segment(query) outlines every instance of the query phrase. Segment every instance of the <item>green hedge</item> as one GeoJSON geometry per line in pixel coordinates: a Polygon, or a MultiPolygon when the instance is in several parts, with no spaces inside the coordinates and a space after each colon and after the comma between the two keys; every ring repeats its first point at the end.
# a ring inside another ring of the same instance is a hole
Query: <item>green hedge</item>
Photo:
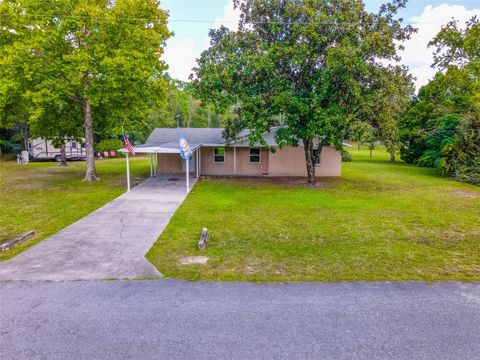
{"type": "Polygon", "coordinates": [[[118,151],[118,149],[124,148],[124,146],[123,142],[119,139],[109,139],[107,140],[103,140],[96,145],[96,151],[104,152],[105,151],[112,151],[112,150],[116,152],[118,151]]]}
{"type": "Polygon", "coordinates": [[[9,141],[3,140],[0,139],[0,147],[1,153],[12,153],[19,152],[21,149],[20,145],[16,143],[13,143],[9,141]]]}

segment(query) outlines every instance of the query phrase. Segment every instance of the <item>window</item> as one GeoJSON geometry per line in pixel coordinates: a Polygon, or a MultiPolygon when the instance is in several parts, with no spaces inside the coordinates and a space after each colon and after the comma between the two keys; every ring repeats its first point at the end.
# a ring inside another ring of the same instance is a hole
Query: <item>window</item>
{"type": "Polygon", "coordinates": [[[71,147],[72,149],[76,149],[77,147],[77,143],[74,141],[71,142],[71,147]]]}
{"type": "Polygon", "coordinates": [[[257,148],[251,148],[250,147],[249,152],[250,163],[260,163],[261,157],[261,149],[257,148]]]}
{"type": "Polygon", "coordinates": [[[225,161],[225,148],[223,147],[217,147],[219,148],[214,148],[214,163],[224,163],[225,161]]]}

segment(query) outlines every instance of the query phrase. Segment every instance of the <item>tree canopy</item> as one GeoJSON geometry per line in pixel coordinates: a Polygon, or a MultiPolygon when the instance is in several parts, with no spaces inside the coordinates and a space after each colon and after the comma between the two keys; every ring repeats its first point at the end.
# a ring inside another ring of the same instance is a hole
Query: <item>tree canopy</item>
{"type": "Polygon", "coordinates": [[[87,162],[85,180],[95,180],[97,176],[94,162],[93,131],[118,131],[123,124],[127,128],[144,119],[152,105],[165,100],[167,84],[162,76],[167,67],[161,58],[165,41],[171,34],[167,28],[167,13],[161,9],[159,0],[59,0],[6,0],[0,3],[0,64],[2,80],[0,87],[0,110],[4,122],[25,118],[32,122],[31,131],[50,139],[77,136],[79,127],[83,129],[86,144],[87,162]],[[57,118],[57,126],[48,125],[57,118]]]}
{"type": "Polygon", "coordinates": [[[143,142],[150,134],[154,128],[161,127],[176,127],[178,121],[178,126],[183,127],[221,127],[224,121],[229,119],[234,115],[231,108],[226,109],[222,114],[211,106],[197,98],[190,83],[172,79],[167,75],[164,79],[168,82],[167,97],[167,101],[158,105],[154,105],[148,115],[142,123],[137,124],[134,134],[135,140],[143,142]]]}
{"type": "Polygon", "coordinates": [[[430,43],[435,49],[433,67],[440,70],[429,83],[420,89],[418,96],[414,99],[408,112],[400,121],[401,132],[400,137],[402,145],[401,156],[405,161],[419,165],[436,167],[442,173],[460,180],[480,184],[480,24],[478,18],[472,18],[462,29],[456,21],[447,23],[430,43]]]}
{"type": "Polygon", "coordinates": [[[384,64],[398,60],[397,47],[408,38],[413,30],[410,26],[403,27],[400,20],[395,16],[399,8],[405,6],[405,1],[396,1],[382,5],[376,14],[367,12],[362,1],[287,0],[236,0],[234,5],[242,11],[238,31],[231,31],[224,27],[210,31],[211,47],[202,54],[194,71],[193,84],[199,97],[220,109],[234,104],[238,116],[226,124],[226,136],[233,139],[242,129],[250,129],[250,143],[264,142],[262,135],[274,126],[282,125],[276,134],[276,141],[281,146],[304,146],[308,179],[309,183],[315,183],[315,166],[323,146],[333,145],[340,149],[349,122],[360,118],[366,107],[367,103],[388,79],[388,74],[397,71],[395,66],[384,64]]]}

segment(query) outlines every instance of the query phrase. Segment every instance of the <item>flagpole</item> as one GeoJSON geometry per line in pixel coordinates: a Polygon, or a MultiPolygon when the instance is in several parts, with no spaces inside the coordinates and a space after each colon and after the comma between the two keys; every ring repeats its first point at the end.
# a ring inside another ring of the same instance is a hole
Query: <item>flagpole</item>
{"type": "Polygon", "coordinates": [[[127,151],[126,156],[126,162],[127,178],[127,192],[130,192],[130,177],[129,160],[129,155],[127,151]]]}
{"type": "Polygon", "coordinates": [[[179,140],[180,154],[181,158],[185,161],[186,161],[185,170],[186,168],[186,192],[188,195],[189,189],[189,165],[190,155],[191,157],[190,149],[186,140],[184,139],[183,134],[181,130],[178,126],[178,115],[177,117],[177,124],[179,140]]]}
{"type": "MultiPolygon", "coordinates": [[[[127,180],[127,192],[130,192],[131,188],[130,181],[130,176],[129,161],[129,157],[128,150],[127,148],[126,157],[126,162],[127,180]]],[[[123,125],[121,126],[122,130],[122,138],[125,144],[125,136],[124,127],[123,125]]]]}

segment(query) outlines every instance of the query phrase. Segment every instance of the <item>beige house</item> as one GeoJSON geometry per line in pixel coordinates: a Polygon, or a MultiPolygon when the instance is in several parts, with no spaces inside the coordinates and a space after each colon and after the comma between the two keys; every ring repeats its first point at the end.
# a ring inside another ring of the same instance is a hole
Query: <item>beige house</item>
{"type": "MultiPolygon", "coordinates": [[[[276,148],[276,152],[270,152],[260,145],[250,147],[248,141],[248,134],[244,134],[237,142],[227,142],[223,137],[223,128],[183,128],[182,132],[190,147],[192,154],[188,166],[190,173],[197,176],[306,176],[306,166],[303,146],[278,148],[274,138],[276,128],[264,135],[264,139],[269,146],[276,148]]],[[[187,167],[184,160],[179,156],[179,130],[172,128],[157,128],[152,133],[144,145],[135,146],[135,151],[139,153],[151,153],[153,162],[152,167],[153,174],[165,174],[184,173],[187,167]]],[[[341,176],[341,153],[333,147],[327,147],[322,150],[316,172],[316,176],[341,176]]]]}

